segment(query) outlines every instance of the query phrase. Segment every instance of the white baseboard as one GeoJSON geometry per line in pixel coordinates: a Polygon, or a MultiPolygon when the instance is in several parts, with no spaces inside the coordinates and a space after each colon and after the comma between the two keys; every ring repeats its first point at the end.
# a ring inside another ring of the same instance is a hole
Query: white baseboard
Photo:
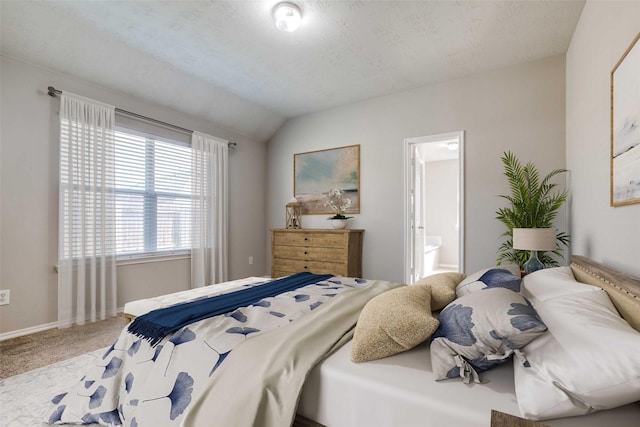
{"type": "MultiPolygon", "coordinates": [[[[12,331],[0,334],[0,341],[3,341],[9,339],[31,334],[51,329],[58,327],[59,322],[55,321],[57,322],[48,323],[14,331],[12,331]]],[[[123,312],[123,307],[117,309],[118,314],[123,312]]]]}
{"type": "Polygon", "coordinates": [[[57,321],[51,323],[40,325],[18,330],[0,334],[0,341],[18,337],[34,333],[39,332],[50,329],[57,328],[58,324],[57,321]]]}

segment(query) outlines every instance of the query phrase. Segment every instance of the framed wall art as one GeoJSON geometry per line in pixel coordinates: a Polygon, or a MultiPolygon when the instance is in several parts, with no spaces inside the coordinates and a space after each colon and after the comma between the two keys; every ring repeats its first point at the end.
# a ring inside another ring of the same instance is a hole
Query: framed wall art
{"type": "Polygon", "coordinates": [[[345,196],[351,200],[351,205],[346,209],[345,214],[356,214],[360,212],[360,145],[348,146],[309,152],[294,154],[294,195],[302,207],[302,214],[324,214],[333,213],[330,207],[325,205],[329,191],[336,188],[342,190],[345,196]]]}
{"type": "Polygon", "coordinates": [[[611,72],[611,171],[610,204],[615,207],[629,204],[640,203],[640,41],[640,33],[637,35],[611,72]]]}

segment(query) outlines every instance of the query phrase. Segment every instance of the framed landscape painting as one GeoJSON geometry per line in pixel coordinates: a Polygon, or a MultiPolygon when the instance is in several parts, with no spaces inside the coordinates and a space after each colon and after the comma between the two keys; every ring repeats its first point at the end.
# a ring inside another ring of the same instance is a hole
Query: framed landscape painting
{"type": "Polygon", "coordinates": [[[621,206],[640,202],[640,50],[639,33],[611,72],[611,181],[610,202],[611,206],[621,206]]]}
{"type": "Polygon", "coordinates": [[[302,214],[329,214],[334,212],[325,205],[329,191],[337,188],[343,191],[345,196],[351,200],[351,204],[346,210],[345,214],[355,214],[360,212],[360,145],[348,146],[316,151],[294,154],[294,195],[302,207],[302,214]]]}

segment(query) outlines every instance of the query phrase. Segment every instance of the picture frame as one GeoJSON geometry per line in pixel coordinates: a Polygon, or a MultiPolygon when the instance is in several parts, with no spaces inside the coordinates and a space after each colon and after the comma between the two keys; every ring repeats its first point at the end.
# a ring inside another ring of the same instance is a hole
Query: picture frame
{"type": "Polygon", "coordinates": [[[351,205],[346,209],[345,214],[360,214],[360,144],[340,147],[294,154],[294,196],[302,206],[302,214],[330,214],[334,213],[331,208],[325,205],[329,191],[336,188],[340,189],[351,201],[351,205]]]}
{"type": "Polygon", "coordinates": [[[611,129],[610,160],[610,206],[615,207],[632,204],[640,203],[640,42],[640,33],[638,33],[611,72],[611,129]]]}

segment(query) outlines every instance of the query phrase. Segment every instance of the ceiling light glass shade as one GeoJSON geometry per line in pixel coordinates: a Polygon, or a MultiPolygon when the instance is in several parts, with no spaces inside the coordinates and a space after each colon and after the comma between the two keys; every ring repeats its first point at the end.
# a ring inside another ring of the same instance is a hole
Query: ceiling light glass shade
{"type": "Polygon", "coordinates": [[[295,31],[299,28],[302,19],[300,10],[296,4],[285,2],[276,5],[273,10],[273,15],[275,22],[277,28],[284,32],[291,32],[295,31]]]}
{"type": "Polygon", "coordinates": [[[455,151],[458,149],[459,143],[456,141],[444,141],[439,144],[439,145],[444,148],[448,149],[450,151],[455,151]]]}

